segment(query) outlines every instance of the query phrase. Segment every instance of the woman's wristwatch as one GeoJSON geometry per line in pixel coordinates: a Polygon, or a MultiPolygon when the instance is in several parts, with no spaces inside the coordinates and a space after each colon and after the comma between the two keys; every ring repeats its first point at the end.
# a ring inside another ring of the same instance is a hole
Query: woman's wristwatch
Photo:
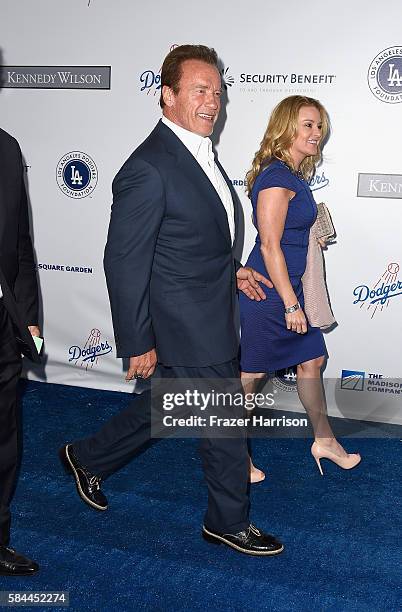
{"type": "Polygon", "coordinates": [[[300,305],[298,301],[296,304],[290,307],[286,308],[285,309],[285,314],[290,314],[296,311],[300,308],[300,305]]]}

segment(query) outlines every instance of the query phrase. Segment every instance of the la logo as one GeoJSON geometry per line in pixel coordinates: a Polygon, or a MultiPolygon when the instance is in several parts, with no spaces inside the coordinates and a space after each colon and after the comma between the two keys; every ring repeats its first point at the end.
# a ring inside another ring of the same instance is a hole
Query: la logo
{"type": "Polygon", "coordinates": [[[71,181],[72,185],[82,185],[82,175],[80,175],[78,170],[76,170],[74,165],[72,165],[71,168],[71,181]]]}
{"type": "Polygon", "coordinates": [[[389,66],[389,70],[388,83],[390,87],[398,87],[402,86],[402,76],[400,76],[398,68],[394,68],[395,65],[390,63],[389,66]]]}

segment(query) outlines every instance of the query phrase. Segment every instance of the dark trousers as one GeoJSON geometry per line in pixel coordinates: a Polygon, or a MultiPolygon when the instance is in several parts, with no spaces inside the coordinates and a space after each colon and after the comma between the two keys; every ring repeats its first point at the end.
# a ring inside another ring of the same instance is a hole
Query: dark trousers
{"type": "Polygon", "coordinates": [[[15,484],[19,455],[19,446],[17,416],[17,386],[21,371],[22,362],[9,316],[3,305],[3,301],[0,297],[0,545],[8,545],[10,533],[10,511],[9,507],[15,484]]]}
{"type": "MultiPolygon", "coordinates": [[[[208,492],[208,505],[204,522],[210,529],[227,533],[235,533],[244,529],[249,525],[248,513],[249,509],[248,486],[249,463],[246,436],[246,432],[242,435],[230,438],[201,438],[200,449],[208,492]]],[[[146,391],[132,401],[128,408],[114,416],[93,436],[74,442],[73,447],[77,459],[93,473],[104,478],[115,472],[129,461],[142,446],[151,439],[151,392],[146,391]]],[[[163,378],[194,379],[229,379],[238,378],[239,374],[237,360],[213,366],[200,368],[188,367],[170,367],[158,366],[156,375],[163,378]]]]}

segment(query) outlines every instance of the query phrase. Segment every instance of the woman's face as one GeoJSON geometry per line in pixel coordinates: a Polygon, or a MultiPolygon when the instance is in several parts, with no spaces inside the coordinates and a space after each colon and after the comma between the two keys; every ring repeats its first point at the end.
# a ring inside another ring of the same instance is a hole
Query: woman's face
{"type": "Polygon", "coordinates": [[[314,156],[318,154],[318,145],[321,139],[322,133],[322,122],[319,110],[313,106],[302,106],[299,112],[297,124],[297,132],[289,151],[295,165],[298,168],[301,162],[308,156],[314,156]]]}

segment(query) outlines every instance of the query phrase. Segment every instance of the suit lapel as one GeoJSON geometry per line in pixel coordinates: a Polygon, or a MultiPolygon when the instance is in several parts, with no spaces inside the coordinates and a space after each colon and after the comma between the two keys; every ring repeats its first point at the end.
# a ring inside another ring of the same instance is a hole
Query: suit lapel
{"type": "MultiPolygon", "coordinates": [[[[203,201],[218,224],[226,240],[231,243],[231,239],[227,216],[225,208],[216,190],[200,165],[187,148],[175,134],[171,129],[166,126],[160,121],[156,127],[170,152],[176,156],[177,164],[194,186],[195,184],[200,193],[203,201]]],[[[226,175],[222,172],[224,177],[230,188],[226,175]]],[[[222,167],[218,164],[221,171],[222,167]]]]}
{"type": "Polygon", "coordinates": [[[233,243],[234,244],[236,240],[236,235],[238,230],[239,216],[238,197],[236,192],[231,182],[224,169],[217,158],[215,156],[215,161],[228,187],[231,194],[234,210],[234,217],[235,233],[233,243]]]}

